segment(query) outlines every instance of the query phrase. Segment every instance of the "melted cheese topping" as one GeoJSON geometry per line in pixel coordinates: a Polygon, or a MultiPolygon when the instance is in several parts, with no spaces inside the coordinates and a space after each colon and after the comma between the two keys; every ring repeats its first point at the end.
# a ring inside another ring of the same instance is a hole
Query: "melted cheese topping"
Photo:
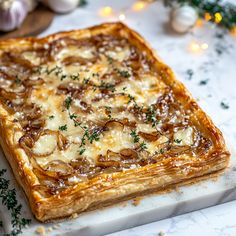
{"type": "MultiPolygon", "coordinates": [[[[44,119],[43,130],[58,131],[51,134],[41,135],[33,145],[32,150],[39,165],[43,168],[53,161],[59,160],[67,163],[80,158],[84,158],[95,167],[99,156],[106,159],[108,150],[120,154],[119,158],[126,160],[130,156],[121,156],[122,150],[133,150],[133,152],[152,156],[163,151],[162,147],[171,144],[179,146],[191,146],[194,142],[194,129],[191,127],[177,128],[173,130],[173,137],[161,126],[167,123],[173,125],[178,123],[182,119],[181,108],[170,108],[173,101],[169,98],[172,94],[166,92],[169,88],[150,67],[144,54],[136,50],[135,54],[141,54],[133,59],[133,45],[116,42],[119,46],[114,46],[112,41],[105,41],[99,46],[85,46],[67,45],[67,42],[62,40],[63,47],[54,51],[54,60],[49,60],[36,68],[36,72],[31,73],[30,79],[42,79],[45,83],[38,85],[33,85],[31,94],[26,101],[30,104],[35,104],[41,111],[42,115],[40,119],[44,119]],[[57,132],[61,133],[66,140],[66,148],[59,148],[57,132]],[[69,60],[68,65],[63,62],[69,60]],[[141,137],[139,133],[145,133],[141,137]],[[75,62],[71,59],[75,57],[75,62]]],[[[22,58],[37,66],[41,63],[40,56],[35,52],[22,52],[22,58]]],[[[15,112],[14,118],[23,123],[24,117],[24,111],[15,112]]],[[[129,168],[133,168],[137,165],[130,164],[129,168]]],[[[18,141],[23,131],[16,137],[18,141]]],[[[71,182],[78,180],[71,178],[71,182]]],[[[137,162],[140,160],[138,156],[137,162]]]]}
{"type": "Polygon", "coordinates": [[[174,134],[174,139],[176,143],[176,145],[181,145],[179,146],[186,145],[191,146],[193,143],[193,128],[191,127],[187,127],[189,128],[179,130],[175,133],[174,134]]]}

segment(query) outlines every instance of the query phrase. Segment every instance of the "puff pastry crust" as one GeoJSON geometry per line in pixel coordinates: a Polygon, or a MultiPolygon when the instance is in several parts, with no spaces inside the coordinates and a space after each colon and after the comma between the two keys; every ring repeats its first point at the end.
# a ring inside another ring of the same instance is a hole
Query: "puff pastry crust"
{"type": "Polygon", "coordinates": [[[44,38],[13,39],[0,41],[0,143],[16,177],[26,194],[35,217],[42,222],[67,217],[76,212],[78,213],[110,204],[155,190],[162,191],[170,186],[181,185],[203,178],[209,178],[212,173],[217,173],[227,167],[230,155],[226,147],[222,134],[212,121],[202,110],[181,82],[177,80],[169,67],[165,65],[140,35],[121,23],[107,23],[85,29],[54,34],[44,38]]]}

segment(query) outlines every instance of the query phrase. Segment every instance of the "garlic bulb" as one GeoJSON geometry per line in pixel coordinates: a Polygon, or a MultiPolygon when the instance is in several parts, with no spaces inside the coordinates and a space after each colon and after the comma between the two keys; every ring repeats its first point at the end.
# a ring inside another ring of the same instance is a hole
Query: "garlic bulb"
{"type": "Polygon", "coordinates": [[[52,9],[54,11],[60,13],[65,13],[69,12],[73,10],[78,6],[79,2],[79,0],[42,0],[42,2],[52,9]]]}
{"type": "Polygon", "coordinates": [[[28,6],[28,12],[30,12],[34,10],[37,6],[38,5],[38,1],[36,0],[25,0],[28,6]]]}
{"type": "Polygon", "coordinates": [[[171,13],[171,24],[173,29],[177,32],[182,33],[186,32],[191,28],[193,27],[196,22],[196,21],[198,18],[197,12],[196,11],[193,7],[189,6],[182,6],[174,9],[173,10],[171,13]]]}
{"type": "Polygon", "coordinates": [[[0,2],[0,31],[9,31],[13,30],[17,28],[21,25],[25,18],[28,12],[28,7],[26,2],[24,1],[26,0],[3,0],[1,1],[0,2]]]}

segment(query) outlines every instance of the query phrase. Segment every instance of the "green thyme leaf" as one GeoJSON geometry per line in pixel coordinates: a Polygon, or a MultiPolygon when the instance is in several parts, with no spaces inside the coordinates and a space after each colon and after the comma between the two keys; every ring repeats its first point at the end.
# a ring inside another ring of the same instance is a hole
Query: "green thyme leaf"
{"type": "Polygon", "coordinates": [[[66,124],[62,126],[59,126],[59,130],[62,131],[67,131],[67,125],[66,124]]]}

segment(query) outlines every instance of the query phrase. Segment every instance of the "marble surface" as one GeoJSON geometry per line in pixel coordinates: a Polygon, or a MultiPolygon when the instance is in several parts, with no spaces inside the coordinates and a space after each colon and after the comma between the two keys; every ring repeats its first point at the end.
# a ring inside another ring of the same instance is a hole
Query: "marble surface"
{"type": "MultiPolygon", "coordinates": [[[[201,106],[212,118],[233,146],[236,144],[236,95],[235,90],[236,84],[235,80],[236,60],[236,38],[226,34],[221,38],[220,36],[222,32],[207,24],[202,27],[193,29],[190,33],[183,35],[179,35],[173,32],[168,26],[168,9],[164,8],[159,0],[140,12],[132,12],[131,7],[134,2],[133,0],[120,1],[98,0],[93,0],[84,8],[78,9],[71,14],[65,15],[57,16],[52,25],[41,35],[45,35],[59,31],[87,27],[101,22],[118,20],[119,14],[124,13],[126,16],[125,22],[144,36],[157,51],[160,56],[174,71],[198,101],[201,106]],[[112,17],[104,18],[99,15],[99,9],[103,6],[113,6],[114,14],[112,17]],[[204,43],[208,43],[208,48],[195,53],[189,49],[193,42],[200,44],[204,43]]],[[[154,235],[158,235],[161,230],[167,235],[176,236],[193,235],[236,235],[236,223],[235,219],[236,209],[236,201],[231,202],[179,216],[111,234],[109,236],[117,236],[154,235]]],[[[169,213],[166,208],[161,209],[164,217],[176,215],[206,206],[218,203],[220,195],[219,191],[224,185],[217,181],[211,184],[216,187],[214,191],[219,193],[219,195],[215,195],[208,194],[207,200],[200,199],[200,196],[209,193],[209,184],[206,189],[198,186],[185,190],[192,192],[192,199],[197,199],[186,208],[184,204],[179,204],[177,208],[175,206],[169,207],[169,213]]],[[[144,199],[139,206],[135,207],[130,203],[125,207],[119,206],[124,215],[130,214],[134,215],[141,209],[144,211],[151,210],[151,205],[146,206],[144,199]]],[[[234,171],[229,171],[225,178],[226,184],[234,183],[230,186],[226,186],[231,192],[226,192],[224,201],[227,201],[235,191],[235,180],[234,171]]],[[[117,224],[116,230],[132,225],[130,218],[126,217],[118,224],[114,221],[109,221],[110,228],[117,224]]],[[[177,198],[182,194],[175,192],[165,197],[178,201],[185,201],[185,193],[182,199],[177,198]]],[[[91,220],[95,222],[100,217],[102,217],[102,212],[97,212],[96,218],[84,216],[84,222],[91,220]]],[[[59,227],[47,235],[62,235],[63,229],[59,227]]],[[[146,220],[141,217],[133,225],[148,222],[148,214],[146,220]]],[[[81,231],[79,235],[88,235],[88,228],[84,227],[84,231],[81,231]]],[[[96,230],[104,228],[98,223],[97,228],[93,228],[93,234],[96,235],[96,230]]],[[[116,216],[116,208],[110,209],[110,215],[116,216]]],[[[71,227],[71,224],[67,222],[63,228],[67,229],[71,227]]],[[[155,211],[152,219],[164,218],[157,216],[155,211]]],[[[83,220],[77,220],[77,229],[83,220]]],[[[25,214],[29,214],[26,208],[25,214]]],[[[70,232],[65,235],[72,235],[70,232]]],[[[1,166],[5,164],[1,161],[1,166]]],[[[152,206],[156,209],[156,204],[152,206]]],[[[78,235],[75,231],[73,235],[78,235]]]]}

